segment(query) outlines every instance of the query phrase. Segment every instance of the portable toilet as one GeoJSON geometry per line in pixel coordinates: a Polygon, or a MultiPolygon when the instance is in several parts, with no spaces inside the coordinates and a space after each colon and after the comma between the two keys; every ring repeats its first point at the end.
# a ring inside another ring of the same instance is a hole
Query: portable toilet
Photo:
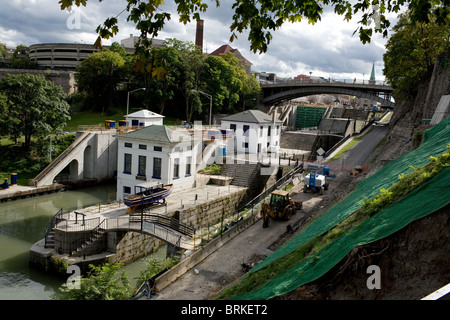
{"type": "Polygon", "coordinates": [[[327,176],[328,178],[330,175],[330,168],[326,167],[323,167],[323,175],[327,176]]]}

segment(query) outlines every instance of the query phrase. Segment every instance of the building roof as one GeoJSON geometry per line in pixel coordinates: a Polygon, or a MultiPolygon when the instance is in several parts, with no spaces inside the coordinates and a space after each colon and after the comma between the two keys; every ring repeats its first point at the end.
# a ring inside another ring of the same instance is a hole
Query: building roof
{"type": "Polygon", "coordinates": [[[227,44],[225,45],[223,45],[208,55],[214,56],[218,56],[221,54],[225,54],[229,52],[234,54],[238,59],[242,59],[244,64],[247,64],[252,65],[252,63],[244,57],[242,55],[237,48],[236,50],[227,44]]]}
{"type": "Polygon", "coordinates": [[[164,118],[164,116],[148,110],[144,109],[130,114],[128,114],[128,117],[135,118],[164,118]]]}
{"type": "Polygon", "coordinates": [[[185,130],[175,130],[163,125],[149,125],[151,126],[144,127],[131,132],[120,134],[116,137],[127,139],[134,139],[145,140],[149,142],[160,143],[170,143],[168,144],[190,141],[191,137],[189,133],[185,130]]]}
{"type": "MultiPolygon", "coordinates": [[[[273,120],[271,116],[259,110],[245,110],[245,111],[225,117],[220,120],[223,121],[240,122],[255,123],[264,124],[273,123],[273,120]]],[[[275,123],[279,124],[283,122],[275,118],[275,123]]]]}

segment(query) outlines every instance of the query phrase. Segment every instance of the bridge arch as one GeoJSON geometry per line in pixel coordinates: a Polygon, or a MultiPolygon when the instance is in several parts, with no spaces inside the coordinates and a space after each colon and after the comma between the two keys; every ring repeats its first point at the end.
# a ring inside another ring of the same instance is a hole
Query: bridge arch
{"type": "Polygon", "coordinates": [[[354,96],[361,98],[368,99],[373,101],[380,102],[383,107],[394,108],[395,104],[389,98],[389,90],[377,90],[377,88],[369,88],[365,89],[357,86],[347,85],[335,85],[318,84],[314,85],[287,85],[283,86],[279,85],[261,85],[264,93],[264,97],[261,102],[267,105],[273,105],[285,100],[289,100],[310,95],[323,94],[342,94],[354,96]],[[384,96],[379,95],[384,93],[384,96]]]}
{"type": "Polygon", "coordinates": [[[94,167],[94,161],[95,163],[93,148],[89,145],[88,144],[84,150],[83,159],[83,179],[90,178],[94,178],[95,174],[94,167]]]}

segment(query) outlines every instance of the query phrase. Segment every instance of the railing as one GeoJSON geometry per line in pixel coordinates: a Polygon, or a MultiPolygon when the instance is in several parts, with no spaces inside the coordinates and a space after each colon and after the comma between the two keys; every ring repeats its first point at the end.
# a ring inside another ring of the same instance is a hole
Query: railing
{"type": "Polygon", "coordinates": [[[194,236],[195,230],[194,228],[182,223],[178,220],[172,217],[165,216],[153,214],[144,214],[143,217],[144,221],[155,224],[160,225],[192,238],[194,236]]]}
{"type": "Polygon", "coordinates": [[[87,234],[72,242],[70,248],[71,252],[80,250],[84,246],[97,240],[102,236],[107,228],[107,219],[104,219],[91,231],[87,234]]]}
{"type": "Polygon", "coordinates": [[[79,251],[85,246],[92,243],[100,238],[105,232],[113,230],[122,229],[132,231],[148,232],[160,239],[175,245],[181,245],[181,240],[182,236],[189,238],[193,238],[195,234],[195,229],[182,223],[178,220],[171,217],[163,216],[154,214],[142,213],[141,215],[137,214],[115,218],[105,219],[99,222],[99,218],[80,221],[80,228],[73,228],[73,219],[71,223],[70,231],[79,231],[88,230],[92,227],[94,222],[98,223],[89,232],[71,243],[70,248],[70,252],[79,251]]]}
{"type": "Polygon", "coordinates": [[[61,208],[52,218],[49,223],[46,230],[44,239],[44,248],[48,248],[47,247],[49,240],[50,234],[54,229],[56,225],[56,222],[59,216],[63,213],[63,209],[61,208]]]}
{"type": "Polygon", "coordinates": [[[286,85],[307,84],[343,84],[366,85],[373,85],[390,87],[390,85],[384,81],[375,81],[363,79],[335,79],[327,78],[329,79],[321,78],[311,78],[307,79],[277,79],[273,81],[265,80],[261,80],[259,81],[261,85],[268,85],[266,86],[275,85],[286,85]]]}
{"type": "Polygon", "coordinates": [[[303,166],[304,166],[303,162],[301,162],[291,171],[282,177],[274,183],[274,184],[267,188],[261,193],[245,204],[241,206],[237,209],[237,213],[238,212],[242,211],[246,209],[251,209],[257,204],[267,197],[273,191],[283,187],[291,180],[294,175],[302,171],[303,171],[303,166]]]}
{"type": "Polygon", "coordinates": [[[37,183],[43,178],[71,152],[90,135],[90,133],[86,133],[77,138],[69,147],[65,150],[52,162],[42,171],[33,179],[31,180],[30,184],[37,187],[37,183]]]}

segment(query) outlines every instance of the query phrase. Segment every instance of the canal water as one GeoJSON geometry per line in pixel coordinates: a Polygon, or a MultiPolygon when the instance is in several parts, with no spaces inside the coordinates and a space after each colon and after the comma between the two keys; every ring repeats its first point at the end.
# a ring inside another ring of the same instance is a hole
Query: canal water
{"type": "MultiPolygon", "coordinates": [[[[80,209],[89,206],[105,203],[115,197],[116,185],[101,185],[98,186],[60,192],[7,202],[0,204],[0,300],[50,300],[65,280],[36,269],[29,267],[29,250],[33,244],[43,238],[49,221],[59,209],[70,210],[80,209]]],[[[124,270],[132,285],[136,284],[134,280],[145,267],[145,258],[126,266],[124,270]]],[[[164,257],[164,247],[156,255],[164,257]]]]}

